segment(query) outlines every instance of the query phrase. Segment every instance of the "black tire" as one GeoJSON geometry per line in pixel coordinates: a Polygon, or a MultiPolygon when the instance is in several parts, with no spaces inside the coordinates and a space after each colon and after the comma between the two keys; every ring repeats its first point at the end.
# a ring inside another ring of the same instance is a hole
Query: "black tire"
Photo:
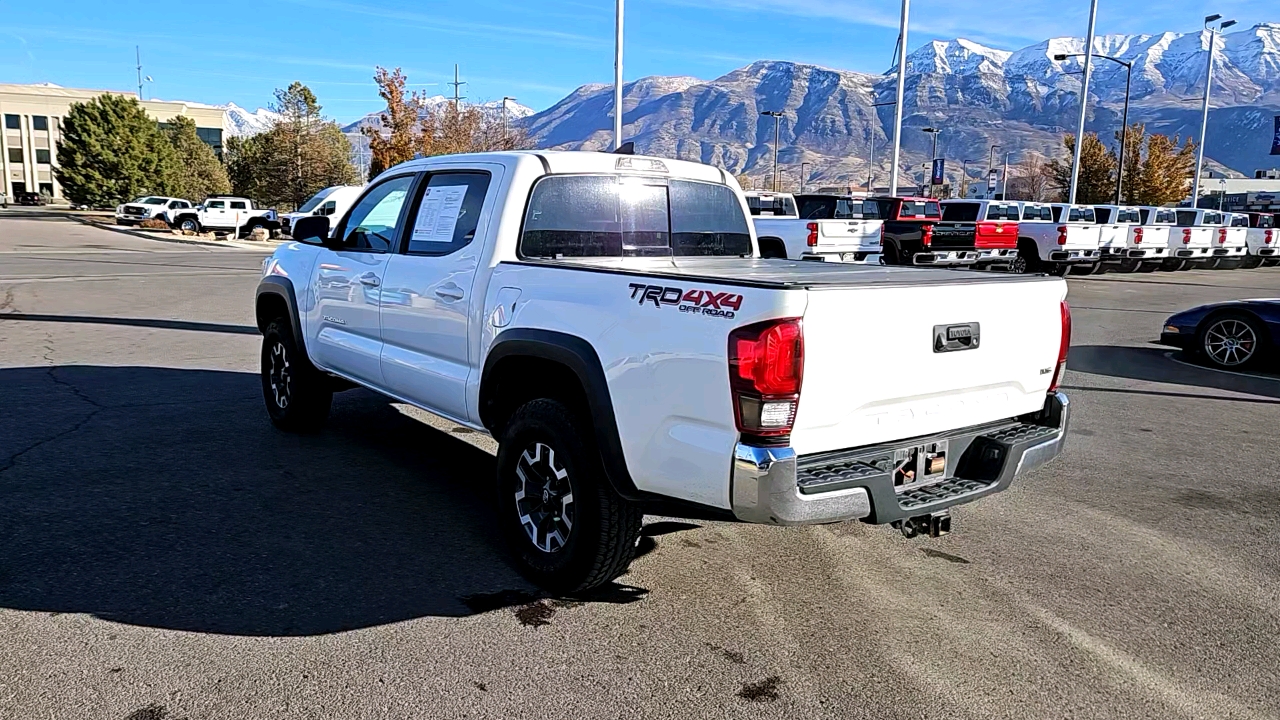
{"type": "Polygon", "coordinates": [[[1266,356],[1270,341],[1264,325],[1254,316],[1239,312],[1229,311],[1212,315],[1201,321],[1196,334],[1195,353],[1211,365],[1220,369],[1235,370],[1257,364],[1266,356]]]}
{"type": "Polygon", "coordinates": [[[1189,260],[1181,260],[1178,265],[1176,269],[1178,271],[1186,271],[1192,269],[1198,264],[1193,261],[1189,260]]]}
{"type": "Polygon", "coordinates": [[[331,407],[333,391],[327,377],[313,366],[296,345],[289,321],[282,317],[271,322],[264,333],[261,356],[261,378],[264,402],[271,421],[277,428],[290,432],[313,432],[322,428],[326,421],[331,407]]]}
{"type": "Polygon", "coordinates": [[[1072,266],[1064,262],[1050,265],[1047,271],[1049,274],[1060,277],[1065,277],[1072,266]]]}
{"type": "Polygon", "coordinates": [[[1253,255],[1246,255],[1241,261],[1240,267],[1244,269],[1254,269],[1260,267],[1263,262],[1263,258],[1253,255]]]}
{"type": "Polygon", "coordinates": [[[1137,269],[1137,272],[1144,273],[1152,273],[1159,269],[1160,269],[1160,264],[1155,262],[1142,262],[1137,269]]]}
{"type": "Polygon", "coordinates": [[[884,251],[882,255],[883,263],[887,265],[900,265],[904,264],[901,260],[901,254],[896,243],[890,242],[883,247],[884,251]]]}
{"type": "Polygon", "coordinates": [[[195,218],[188,217],[180,219],[178,228],[185,232],[200,232],[200,224],[195,218]]]}
{"type": "Polygon", "coordinates": [[[250,237],[255,229],[265,228],[265,225],[260,222],[255,221],[248,225],[241,228],[241,237],[246,238],[250,237]]]}
{"type": "Polygon", "coordinates": [[[1217,258],[1212,258],[1203,262],[1202,268],[1211,270],[1214,269],[1218,269],[1221,265],[1221,259],[1217,258]]]}
{"type": "Polygon", "coordinates": [[[1091,264],[1079,264],[1071,266],[1069,270],[1072,275],[1084,276],[1085,275],[1099,274],[1102,272],[1101,263],[1095,263],[1091,264]]]}
{"type": "Polygon", "coordinates": [[[1263,267],[1274,267],[1280,264],[1280,259],[1272,258],[1268,258],[1263,260],[1263,267]]]}
{"type": "Polygon", "coordinates": [[[1010,264],[1009,271],[1015,273],[1024,274],[1034,273],[1040,271],[1040,262],[1037,249],[1033,241],[1020,241],[1017,255],[1010,264]]]}
{"type": "Polygon", "coordinates": [[[1125,273],[1131,273],[1140,271],[1142,265],[1147,264],[1136,258],[1125,258],[1120,261],[1116,268],[1117,271],[1125,273]]]}
{"type": "Polygon", "coordinates": [[[617,495],[606,478],[590,424],[556,399],[536,399],[517,409],[501,434],[497,462],[499,522],[520,571],[533,582],[555,593],[576,594],[606,584],[625,572],[634,557],[642,519],[640,508],[617,495]]]}

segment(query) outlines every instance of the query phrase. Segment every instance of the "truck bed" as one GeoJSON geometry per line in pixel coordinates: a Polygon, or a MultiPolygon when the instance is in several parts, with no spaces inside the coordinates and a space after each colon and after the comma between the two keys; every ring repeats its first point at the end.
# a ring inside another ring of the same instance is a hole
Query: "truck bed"
{"type": "Polygon", "coordinates": [[[1018,283],[1057,280],[1046,275],[1011,275],[920,267],[843,264],[756,258],[693,257],[671,258],[584,258],[526,259],[518,263],[546,267],[558,267],[586,271],[699,280],[720,284],[771,289],[820,289],[877,285],[889,286],[1018,283]]]}

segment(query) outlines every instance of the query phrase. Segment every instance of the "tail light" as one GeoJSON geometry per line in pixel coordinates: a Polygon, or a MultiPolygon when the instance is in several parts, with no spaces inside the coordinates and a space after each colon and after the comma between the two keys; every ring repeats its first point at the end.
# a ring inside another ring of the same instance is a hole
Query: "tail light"
{"type": "Polygon", "coordinates": [[[923,225],[922,234],[922,242],[923,246],[927,247],[931,245],[934,230],[933,225],[929,224],[923,225]]]}
{"type": "Polygon", "coordinates": [[[1137,226],[1134,230],[1134,243],[1139,245],[1142,241],[1143,235],[1143,228],[1137,226]]]}
{"type": "Polygon", "coordinates": [[[1220,228],[1219,233],[1219,243],[1224,244],[1227,237],[1227,228],[1220,228]]]}
{"type": "Polygon", "coordinates": [[[818,245],[818,224],[815,222],[811,222],[806,225],[808,232],[807,240],[806,241],[808,246],[812,247],[818,245]]]}
{"type": "Polygon", "coordinates": [[[1061,321],[1061,327],[1060,346],[1057,365],[1048,391],[1053,393],[1057,390],[1064,375],[1067,363],[1068,351],[1070,346],[1072,323],[1070,309],[1066,301],[1062,301],[1060,305],[1061,321]]]}
{"type": "Polygon", "coordinates": [[[1190,228],[1184,228],[1182,232],[1183,232],[1183,236],[1182,241],[1185,244],[1189,244],[1191,239],[1192,232],[1190,228]]]}
{"type": "Polygon", "coordinates": [[[1057,240],[1057,244],[1061,245],[1065,245],[1067,241],[1067,226],[1059,226],[1057,230],[1059,234],[1057,240]]]}
{"type": "Polygon", "coordinates": [[[1272,243],[1273,239],[1273,230],[1269,229],[1265,231],[1264,238],[1264,243],[1268,244],[1272,243]]]}
{"type": "Polygon", "coordinates": [[[736,423],[739,431],[745,435],[760,437],[776,437],[790,434],[796,415],[803,372],[803,335],[801,321],[798,317],[761,322],[735,329],[729,335],[729,373],[736,423]]]}

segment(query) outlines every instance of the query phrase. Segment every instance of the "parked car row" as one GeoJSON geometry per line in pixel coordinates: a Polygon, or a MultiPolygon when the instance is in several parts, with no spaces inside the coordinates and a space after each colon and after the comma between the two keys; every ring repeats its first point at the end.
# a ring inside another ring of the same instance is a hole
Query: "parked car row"
{"type": "Polygon", "coordinates": [[[895,526],[907,537],[948,533],[951,508],[1004,490],[1020,475],[1059,454],[1069,423],[1069,401],[1060,391],[1071,329],[1065,282],[1055,277],[949,273],[922,268],[870,267],[887,240],[899,259],[932,264],[976,252],[973,223],[942,224],[936,200],[743,196],[732,176],[705,164],[620,153],[517,151],[423,158],[390,168],[363,189],[345,214],[303,216],[291,225],[294,239],[266,259],[256,297],[264,403],[274,425],[289,431],[315,430],[327,420],[334,392],[360,385],[496,438],[496,521],[524,574],[557,592],[579,592],[612,581],[635,555],[643,513],[694,514],[756,523],[794,525],[858,520],[895,526]],[[748,218],[777,221],[768,254],[815,258],[823,263],[764,259],[748,218]],[[951,250],[950,234],[969,250],[951,250]]]}
{"type": "Polygon", "coordinates": [[[208,230],[228,230],[247,235],[257,229],[264,229],[274,233],[280,230],[279,216],[274,209],[257,207],[249,198],[229,196],[211,196],[202,203],[195,204],[185,199],[161,196],[147,196],[116,207],[115,220],[118,225],[139,225],[148,220],[161,220],[170,227],[192,232],[202,232],[208,230]]]}
{"type": "Polygon", "coordinates": [[[1202,209],[1103,205],[1095,206],[1011,201],[832,195],[799,195],[753,192],[747,194],[763,257],[899,265],[993,268],[998,266],[1018,273],[1083,274],[1106,271],[1147,272],[1162,269],[1253,267],[1279,262],[1275,227],[1280,218],[1268,213],[1231,213],[1202,209]]]}

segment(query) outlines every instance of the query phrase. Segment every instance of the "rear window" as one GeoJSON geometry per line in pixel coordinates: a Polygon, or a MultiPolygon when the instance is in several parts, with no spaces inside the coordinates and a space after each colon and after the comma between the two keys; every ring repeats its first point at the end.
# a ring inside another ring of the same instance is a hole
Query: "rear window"
{"type": "Polygon", "coordinates": [[[1233,227],[1249,227],[1249,221],[1247,216],[1233,215],[1230,224],[1233,227]]]}
{"type": "Polygon", "coordinates": [[[1121,223],[1133,223],[1135,224],[1140,222],[1139,214],[1137,210],[1133,209],[1123,209],[1118,212],[1116,222],[1121,223]]]}
{"type": "Polygon", "coordinates": [[[818,220],[825,219],[876,219],[880,217],[879,206],[875,201],[853,198],[846,198],[835,196],[816,196],[801,196],[796,199],[799,204],[801,218],[818,220]]]}
{"type": "Polygon", "coordinates": [[[958,222],[972,222],[977,220],[980,207],[979,203],[946,203],[942,205],[942,218],[945,221],[958,222]]]}
{"type": "Polygon", "coordinates": [[[1274,217],[1270,215],[1259,215],[1257,218],[1257,223],[1256,227],[1261,228],[1271,228],[1275,227],[1274,217]]]}
{"type": "Polygon", "coordinates": [[[1175,224],[1177,221],[1174,211],[1168,210],[1157,211],[1155,222],[1161,224],[1175,224]]]}
{"type": "Polygon", "coordinates": [[[749,210],[752,216],[793,216],[797,214],[795,200],[790,196],[747,196],[747,202],[749,210]]]}
{"type": "Polygon", "coordinates": [[[545,176],[532,190],[520,244],[520,255],[527,257],[650,257],[673,256],[742,256],[751,254],[750,231],[736,195],[728,186],[693,181],[607,175],[545,176]]]}
{"type": "Polygon", "coordinates": [[[1206,225],[1223,225],[1225,221],[1223,216],[1219,213],[1215,212],[1205,212],[1203,222],[1206,225]]]}
{"type": "Polygon", "coordinates": [[[1087,208],[1071,207],[1067,221],[1072,222],[1079,222],[1096,223],[1096,217],[1093,208],[1087,208]]]}
{"type": "Polygon", "coordinates": [[[1024,206],[1021,219],[1025,221],[1053,221],[1052,210],[1049,206],[1024,206]]]}
{"type": "Polygon", "coordinates": [[[941,212],[939,203],[935,201],[925,201],[903,200],[899,213],[899,218],[903,219],[910,218],[930,218],[941,219],[941,212]]]}
{"type": "Polygon", "coordinates": [[[1017,206],[1011,205],[1000,205],[992,204],[987,207],[986,220],[991,221],[997,220],[1016,221],[1020,219],[1017,206]]]}

